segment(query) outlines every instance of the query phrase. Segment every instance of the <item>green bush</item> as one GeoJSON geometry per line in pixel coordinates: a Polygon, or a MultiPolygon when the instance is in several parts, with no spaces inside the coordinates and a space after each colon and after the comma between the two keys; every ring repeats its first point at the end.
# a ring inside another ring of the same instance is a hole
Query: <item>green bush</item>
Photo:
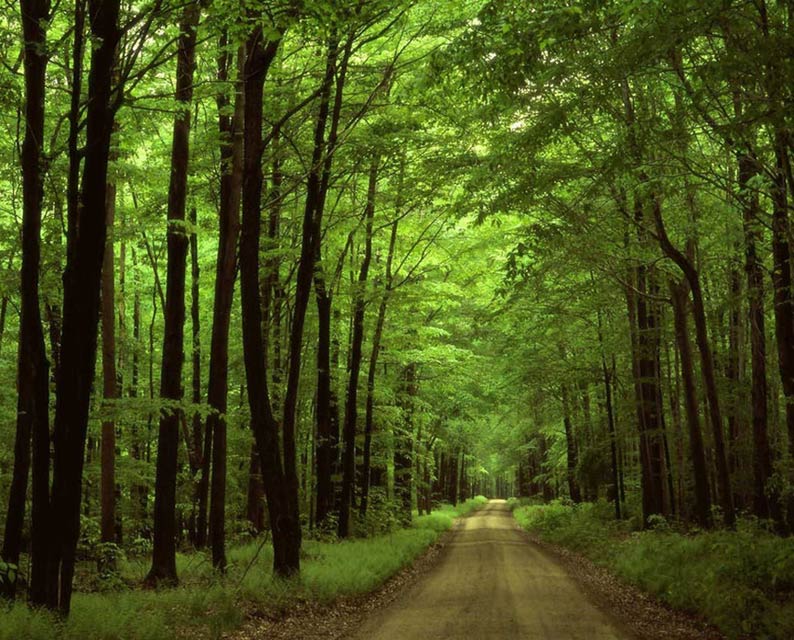
{"type": "Polygon", "coordinates": [[[537,533],[543,539],[584,554],[629,582],[649,592],[674,607],[702,615],[718,627],[731,639],[746,635],[780,640],[794,637],[794,539],[775,536],[752,520],[741,521],[736,531],[679,532],[661,518],[650,531],[632,531],[632,522],[615,522],[611,515],[611,506],[603,502],[572,506],[556,502],[543,506],[520,507],[515,512],[516,520],[524,527],[537,533]]]}

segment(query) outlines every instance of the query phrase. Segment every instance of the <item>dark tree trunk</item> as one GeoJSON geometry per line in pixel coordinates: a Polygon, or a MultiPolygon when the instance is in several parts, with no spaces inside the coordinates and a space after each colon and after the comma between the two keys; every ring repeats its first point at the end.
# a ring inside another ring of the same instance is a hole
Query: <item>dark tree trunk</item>
{"type": "Polygon", "coordinates": [[[680,268],[686,279],[692,295],[692,307],[697,345],[700,354],[702,374],[712,427],[715,461],[716,461],[720,503],[726,525],[730,527],[735,524],[735,513],[727,458],[724,441],[723,424],[717,389],[713,355],[709,341],[704,304],[699,274],[689,258],[673,246],[667,235],[658,199],[654,198],[653,203],[654,220],[660,243],[664,252],[680,268]]]}
{"type": "Polygon", "coordinates": [[[106,236],[106,218],[105,211],[108,161],[114,114],[111,104],[113,67],[119,35],[118,22],[119,0],[88,0],[88,14],[92,37],[97,44],[92,50],[88,86],[87,123],[79,213],[79,234],[75,233],[78,221],[69,230],[69,246],[64,280],[63,333],[56,389],[57,395],[54,434],[54,462],[46,575],[32,572],[31,601],[68,613],[70,607],[75,558],[80,526],[80,508],[83,462],[91,388],[94,380],[99,316],[101,275],[106,236]]]}
{"type": "Polygon", "coordinates": [[[342,493],[338,535],[341,539],[349,535],[349,525],[355,480],[355,457],[356,447],[358,387],[364,336],[364,325],[366,305],[366,289],[372,253],[373,222],[379,165],[379,158],[376,154],[371,161],[365,215],[365,248],[358,279],[357,287],[354,293],[353,332],[350,351],[349,374],[343,430],[344,440],[342,493]]]}
{"type": "Polygon", "coordinates": [[[763,266],[757,254],[757,245],[762,239],[762,224],[759,218],[759,204],[757,194],[751,192],[750,182],[758,172],[754,159],[748,155],[743,154],[738,157],[739,169],[739,184],[742,195],[743,219],[745,242],[745,268],[748,282],[749,322],[752,378],[751,393],[753,431],[753,474],[754,478],[753,513],[760,518],[772,517],[778,522],[782,522],[778,497],[773,495],[771,501],[767,494],[767,487],[773,472],[771,454],[768,436],[768,395],[766,365],[766,342],[764,301],[763,266]]]}
{"type": "MultiPolygon", "coordinates": [[[[301,535],[300,523],[297,517],[297,484],[295,475],[290,480],[281,459],[277,419],[273,413],[269,395],[262,321],[262,309],[259,282],[259,250],[260,246],[263,142],[262,133],[262,114],[264,83],[271,64],[276,55],[281,40],[266,40],[261,27],[256,27],[248,38],[244,77],[244,162],[242,196],[242,223],[240,241],[240,281],[243,329],[243,346],[251,424],[260,460],[270,519],[274,551],[274,571],[281,576],[290,576],[299,572],[301,535]]],[[[292,434],[285,433],[285,454],[290,448],[294,468],[294,437],[288,446],[292,434]]]]}
{"type": "Polygon", "coordinates": [[[602,373],[604,386],[605,400],[605,407],[610,445],[611,476],[613,488],[613,497],[615,505],[615,514],[617,521],[622,518],[619,472],[618,462],[616,429],[612,393],[612,371],[608,368],[604,344],[601,313],[599,309],[598,316],[598,335],[601,354],[602,373]]]}
{"type": "Polygon", "coordinates": [[[203,423],[197,407],[201,402],[201,351],[200,328],[200,307],[199,292],[200,270],[198,257],[197,214],[196,206],[190,208],[189,220],[190,226],[189,234],[191,269],[191,358],[192,362],[191,391],[191,400],[194,406],[190,413],[191,421],[191,431],[187,437],[188,459],[193,480],[193,501],[188,523],[188,537],[195,546],[198,537],[197,526],[198,505],[202,480],[200,473],[203,468],[203,455],[205,447],[203,441],[203,423]]]}
{"type": "Polygon", "coordinates": [[[569,394],[567,384],[563,384],[561,388],[564,428],[566,440],[567,462],[567,480],[570,499],[575,503],[581,502],[581,494],[576,476],[576,471],[578,460],[578,453],[571,419],[569,394]]]}
{"type": "MultiPolygon", "coordinates": [[[[115,307],[115,272],[113,238],[116,190],[115,183],[111,180],[107,184],[106,209],[107,236],[102,272],[101,309],[103,398],[112,401],[118,397],[116,364],[115,307]]],[[[107,418],[102,421],[101,434],[101,485],[100,492],[101,504],[100,533],[101,541],[107,543],[116,541],[116,498],[115,469],[116,443],[116,426],[113,419],[107,418]]]]}
{"type": "MultiPolygon", "coordinates": [[[[14,462],[2,550],[2,561],[15,565],[19,563],[31,453],[31,437],[34,446],[33,491],[33,550],[36,570],[44,566],[47,541],[47,519],[49,484],[49,370],[39,304],[39,280],[43,184],[42,149],[40,145],[44,137],[45,80],[47,60],[46,27],[50,0],[20,0],[24,41],[25,111],[25,135],[21,155],[23,188],[22,259],[20,282],[21,297],[17,387],[18,391],[14,462]]],[[[9,597],[14,598],[16,583],[5,580],[0,587],[0,592],[9,597]]]]}
{"type": "Polygon", "coordinates": [[[317,403],[316,407],[317,441],[315,525],[319,526],[323,524],[334,506],[334,495],[332,477],[334,464],[338,456],[338,447],[332,436],[331,391],[332,384],[330,355],[331,329],[331,298],[326,289],[325,283],[315,279],[316,298],[318,313],[317,378],[317,403]]]}
{"type": "Polygon", "coordinates": [[[659,346],[659,335],[656,315],[654,311],[657,303],[648,301],[646,294],[654,294],[653,276],[648,274],[648,268],[640,266],[637,271],[638,294],[636,298],[637,339],[638,359],[637,369],[640,392],[640,442],[643,489],[643,507],[644,523],[652,515],[665,514],[664,489],[664,448],[661,418],[660,393],[656,371],[656,365],[659,346]]]}
{"type": "Polygon", "coordinates": [[[695,516],[699,525],[707,528],[711,526],[711,501],[708,480],[707,466],[702,436],[700,428],[696,389],[694,379],[694,371],[687,319],[688,287],[682,283],[678,284],[671,282],[670,287],[672,299],[677,347],[679,351],[690,447],[695,485],[695,516]]]}
{"type": "MultiPolygon", "coordinates": [[[[779,374],[785,399],[785,409],[789,454],[794,459],[794,295],[792,291],[792,268],[787,190],[785,172],[789,162],[785,134],[781,131],[775,131],[775,146],[776,164],[772,188],[773,213],[772,218],[772,244],[773,262],[772,279],[774,294],[775,332],[777,349],[779,374]]],[[[789,528],[794,528],[794,498],[789,498],[789,528]]],[[[783,524],[777,520],[779,508],[770,505],[773,517],[780,528],[783,524]]]]}
{"type": "Polygon", "coordinates": [[[257,535],[264,530],[265,523],[264,500],[265,496],[260,463],[255,444],[252,442],[249,465],[246,512],[246,518],[253,534],[257,535]]]}
{"type": "MultiPolygon", "coordinates": [[[[235,91],[234,116],[227,115],[229,105],[228,90],[225,86],[217,98],[219,110],[219,128],[221,136],[221,171],[218,251],[217,255],[208,390],[208,402],[212,410],[207,419],[205,450],[212,461],[210,520],[210,543],[212,548],[213,566],[223,570],[226,564],[225,551],[226,436],[226,420],[228,389],[228,356],[230,323],[237,266],[237,242],[239,237],[243,150],[243,102],[242,91],[235,91]]],[[[236,86],[241,84],[242,50],[238,54],[238,65],[233,66],[234,55],[226,50],[226,35],[221,40],[221,55],[218,62],[218,78],[223,85],[228,83],[231,69],[238,68],[236,86]]],[[[209,466],[205,460],[205,469],[209,466]]]]}
{"type": "MultiPolygon", "coordinates": [[[[189,239],[185,223],[186,194],[189,156],[190,108],[193,92],[193,77],[195,65],[196,31],[200,14],[200,3],[192,2],[185,6],[181,19],[177,61],[177,81],[175,98],[179,106],[174,119],[171,170],[168,197],[168,217],[167,250],[168,256],[166,298],[164,313],[165,324],[161,370],[160,398],[167,401],[179,402],[183,397],[182,374],[184,354],[185,293],[186,267],[189,239]]],[[[160,418],[155,487],[153,557],[151,568],[146,578],[147,584],[176,583],[176,482],[177,476],[180,412],[172,406],[164,409],[160,418]]]]}

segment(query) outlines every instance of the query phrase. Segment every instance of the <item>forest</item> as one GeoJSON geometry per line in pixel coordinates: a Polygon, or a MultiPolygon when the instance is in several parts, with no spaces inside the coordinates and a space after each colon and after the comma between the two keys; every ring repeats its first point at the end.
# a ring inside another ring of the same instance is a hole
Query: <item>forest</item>
{"type": "MultiPolygon", "coordinates": [[[[687,637],[650,630],[529,636],[525,628],[475,637],[794,638],[794,233],[794,1],[778,0],[6,0],[0,21],[0,394],[0,640],[263,637],[290,612],[367,600],[428,555],[452,553],[474,520],[521,535],[521,544],[605,574],[705,627],[687,637]]],[[[377,638],[421,638],[385,625],[377,638]]]]}

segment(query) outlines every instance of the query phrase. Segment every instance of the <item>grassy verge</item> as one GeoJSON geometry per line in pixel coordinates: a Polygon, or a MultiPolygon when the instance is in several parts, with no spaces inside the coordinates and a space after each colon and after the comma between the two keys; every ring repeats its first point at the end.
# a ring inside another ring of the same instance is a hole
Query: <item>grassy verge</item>
{"type": "Polygon", "coordinates": [[[558,504],[527,506],[513,503],[515,517],[521,526],[537,534],[544,540],[581,553],[627,581],[649,592],[675,608],[702,615],[731,638],[746,636],[780,640],[794,638],[794,538],[781,538],[770,533],[755,521],[742,520],[735,531],[676,531],[660,518],[653,530],[633,531],[631,522],[614,522],[612,514],[612,506],[602,503],[573,506],[558,504]]]}
{"type": "Polygon", "coordinates": [[[281,581],[271,577],[272,547],[256,542],[229,549],[229,570],[224,577],[217,576],[204,554],[196,553],[177,556],[181,586],[170,590],[146,591],[125,585],[139,583],[148,567],[147,559],[121,561],[119,567],[120,578],[109,591],[75,594],[71,615],[65,623],[59,623],[46,613],[31,611],[23,602],[0,611],[0,640],[43,640],[64,639],[99,640],[161,640],[173,638],[216,638],[240,625],[249,611],[277,613],[301,601],[330,602],[339,597],[363,594],[375,589],[400,570],[409,565],[451,526],[455,517],[465,514],[485,503],[485,498],[476,498],[454,507],[446,505],[430,515],[416,518],[412,527],[371,538],[334,542],[305,541],[301,577],[294,581],[281,581]]]}

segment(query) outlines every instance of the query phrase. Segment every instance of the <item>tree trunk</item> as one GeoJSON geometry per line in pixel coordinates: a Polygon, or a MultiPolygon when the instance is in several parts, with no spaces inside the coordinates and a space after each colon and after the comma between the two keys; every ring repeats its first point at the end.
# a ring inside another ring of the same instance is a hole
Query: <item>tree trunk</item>
{"type": "Polygon", "coordinates": [[[722,508],[725,524],[731,528],[735,522],[735,513],[727,458],[724,441],[723,426],[716,382],[713,355],[709,341],[704,304],[699,274],[690,259],[673,246],[667,235],[658,199],[653,198],[653,209],[655,225],[661,246],[666,255],[679,267],[686,279],[692,295],[692,307],[697,345],[700,354],[702,374],[712,427],[715,462],[716,460],[720,504],[722,508]]]}
{"type": "Polygon", "coordinates": [[[224,570],[226,563],[225,550],[226,439],[227,421],[229,331],[237,267],[237,247],[240,225],[240,208],[242,183],[244,99],[242,93],[242,68],[244,53],[240,49],[236,67],[232,64],[235,56],[226,51],[226,34],[221,43],[222,52],[218,62],[218,79],[223,84],[228,83],[230,70],[236,68],[234,113],[231,117],[225,112],[230,104],[226,87],[218,94],[219,126],[221,137],[221,171],[219,225],[219,239],[216,265],[214,306],[210,353],[210,364],[207,399],[212,411],[207,419],[206,440],[205,447],[211,454],[212,466],[210,518],[210,540],[214,567],[224,570]]]}
{"type": "Polygon", "coordinates": [[[676,284],[671,281],[670,286],[673,308],[677,347],[679,351],[690,447],[695,485],[695,512],[696,520],[700,526],[707,528],[711,526],[711,502],[705,453],[700,426],[691,349],[687,321],[688,288],[684,283],[676,284]]]}
{"type": "MultiPolygon", "coordinates": [[[[277,419],[273,413],[269,395],[262,322],[262,310],[259,283],[259,250],[260,246],[263,142],[262,133],[262,115],[264,83],[270,66],[278,50],[280,39],[266,39],[261,27],[255,27],[248,39],[244,76],[244,162],[242,196],[242,222],[239,253],[244,357],[246,371],[247,393],[251,415],[251,424],[260,460],[270,519],[274,551],[274,571],[281,576],[291,576],[299,572],[301,534],[300,525],[295,512],[297,502],[295,478],[289,479],[281,458],[277,419]]],[[[292,440],[293,464],[294,468],[294,440],[292,440]]],[[[292,434],[285,434],[285,440],[289,440],[292,434]]]]}
{"type": "MultiPolygon", "coordinates": [[[[200,14],[200,3],[192,2],[185,6],[181,19],[177,61],[177,81],[175,98],[179,107],[174,119],[171,169],[168,197],[168,217],[167,250],[168,256],[164,335],[160,390],[161,399],[177,403],[182,400],[182,372],[184,357],[185,290],[186,264],[189,240],[185,222],[186,194],[189,156],[190,108],[193,92],[193,77],[195,65],[196,31],[200,14]]],[[[155,487],[153,556],[151,568],[145,582],[151,586],[160,583],[173,584],[177,582],[175,554],[176,550],[176,490],[180,412],[173,406],[164,408],[160,417],[155,487]]]]}
{"type": "Polygon", "coordinates": [[[360,268],[357,286],[354,293],[353,330],[350,352],[349,374],[343,430],[344,440],[342,494],[338,534],[341,539],[349,535],[350,519],[355,479],[355,462],[357,423],[357,409],[358,387],[364,336],[364,325],[366,305],[366,289],[372,254],[373,223],[379,166],[379,158],[377,154],[372,158],[369,174],[367,201],[365,209],[365,246],[364,255],[360,268]]]}
{"type": "MultiPolygon", "coordinates": [[[[101,313],[102,347],[103,399],[112,401],[118,397],[116,363],[115,308],[115,268],[113,238],[116,190],[115,182],[111,180],[107,184],[106,211],[107,237],[102,270],[101,313]]],[[[105,418],[102,423],[101,432],[101,495],[100,539],[103,543],[116,542],[116,489],[115,478],[116,426],[113,419],[105,418]]]]}
{"type": "Polygon", "coordinates": [[[93,41],[98,44],[92,48],[88,87],[85,150],[79,212],[79,235],[77,219],[69,230],[69,248],[64,279],[63,330],[60,358],[61,366],[57,379],[57,395],[54,434],[54,460],[46,574],[43,583],[35,568],[32,575],[31,600],[36,604],[45,604],[66,614],[70,607],[76,548],[79,536],[81,484],[91,388],[94,381],[99,313],[101,275],[106,236],[106,218],[105,211],[108,161],[114,114],[111,104],[113,67],[119,35],[118,22],[119,0],[88,0],[88,15],[93,41]]]}
{"type": "Polygon", "coordinates": [[[395,219],[391,226],[391,232],[385,270],[385,284],[378,310],[375,329],[373,333],[367,380],[366,408],[365,413],[363,463],[361,477],[361,492],[360,513],[363,517],[367,512],[371,470],[371,457],[372,437],[374,424],[374,399],[377,365],[379,357],[387,307],[391,292],[393,281],[392,267],[397,237],[398,226],[402,209],[401,200],[404,178],[405,161],[403,157],[400,168],[400,174],[398,188],[398,199],[395,219]]]}
{"type": "Polygon", "coordinates": [[[567,384],[563,383],[561,388],[564,428],[566,440],[567,462],[567,480],[570,499],[575,503],[581,502],[581,495],[578,482],[576,476],[576,469],[578,461],[577,448],[570,413],[570,404],[568,388],[567,384]]]}
{"type": "Polygon", "coordinates": [[[612,393],[612,371],[608,368],[604,346],[601,312],[600,309],[597,314],[599,343],[601,355],[602,372],[605,396],[605,407],[610,445],[610,452],[611,472],[613,488],[613,497],[615,505],[615,517],[619,521],[622,517],[617,447],[617,438],[612,393]]]}
{"type": "MultiPolygon", "coordinates": [[[[23,189],[21,294],[17,387],[18,391],[16,428],[14,448],[14,462],[2,550],[2,561],[15,565],[19,564],[31,454],[31,438],[33,438],[33,556],[36,573],[44,564],[47,541],[47,516],[49,493],[49,364],[47,360],[39,303],[39,280],[43,186],[43,151],[40,145],[44,137],[45,78],[47,61],[46,30],[50,0],[20,0],[24,41],[25,111],[25,135],[21,154],[23,189]]],[[[4,580],[0,588],[3,595],[13,599],[17,583],[4,580]]]]}
{"type": "Polygon", "coordinates": [[[751,191],[751,181],[758,173],[754,158],[742,153],[739,158],[739,183],[742,200],[745,243],[745,267],[748,283],[749,321],[752,377],[751,394],[753,432],[753,475],[754,479],[753,512],[759,519],[772,517],[778,522],[782,522],[777,496],[773,495],[771,501],[767,495],[767,487],[773,472],[771,454],[768,436],[768,395],[766,365],[766,340],[764,303],[763,266],[757,254],[757,245],[762,239],[762,227],[759,218],[759,204],[757,194],[751,191]]]}

